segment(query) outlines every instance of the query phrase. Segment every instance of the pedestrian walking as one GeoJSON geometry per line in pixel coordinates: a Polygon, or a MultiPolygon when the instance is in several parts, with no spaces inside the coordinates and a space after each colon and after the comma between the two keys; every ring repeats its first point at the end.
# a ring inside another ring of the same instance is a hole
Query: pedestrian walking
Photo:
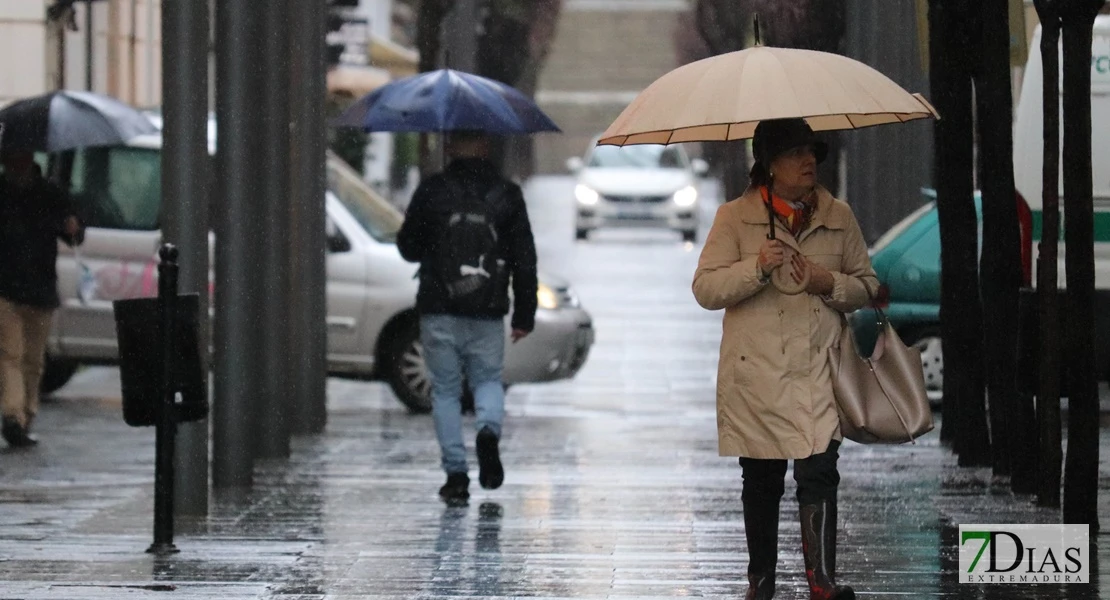
{"type": "Polygon", "coordinates": [[[432,384],[433,421],[441,451],[441,465],[448,479],[438,492],[448,504],[465,503],[469,496],[468,460],[462,430],[461,399],[465,383],[475,400],[476,453],[479,465],[479,483],[488,490],[500,487],[505,477],[499,449],[504,411],[502,375],[505,346],[504,316],[510,311],[509,286],[512,290],[511,340],[515,343],[533,330],[537,301],[536,250],[521,188],[502,177],[489,158],[490,140],[485,134],[468,130],[451,133],[447,145],[451,160],[443,172],[425,180],[415,192],[398,237],[398,247],[404,259],[420,263],[417,308],[420,318],[420,338],[432,384]]]}
{"type": "Polygon", "coordinates": [[[788,460],[793,460],[800,515],[804,563],[811,599],[854,599],[852,588],[836,585],[836,560],[839,424],[827,354],[841,335],[843,315],[864,306],[878,285],[858,222],[847,204],[836,199],[816,182],[816,168],[828,151],[803,118],[762,121],[754,132],[753,147],[756,163],[751,172],[751,185],[742,196],[719,207],[699,260],[692,287],[696,300],[707,310],[725,309],[717,379],[719,454],[738,457],[743,474],[742,500],[749,555],[747,600],[768,599],[774,596],[777,561],[779,512],[788,460]]]}
{"type": "Polygon", "coordinates": [[[13,447],[34,446],[38,439],[29,432],[38,410],[40,383],[44,367],[46,346],[54,310],[60,305],[56,269],[58,239],[72,246],[82,242],[83,228],[75,215],[68,196],[62,189],[45,179],[31,152],[6,150],[0,157],[3,169],[0,179],[0,411],[2,418],[1,435],[13,447]]]}

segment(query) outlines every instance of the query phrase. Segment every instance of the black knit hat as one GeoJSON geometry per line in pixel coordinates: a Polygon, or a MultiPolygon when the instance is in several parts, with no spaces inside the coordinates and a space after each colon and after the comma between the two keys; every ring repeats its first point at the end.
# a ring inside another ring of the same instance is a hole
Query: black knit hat
{"type": "Polygon", "coordinates": [[[798,146],[813,145],[817,163],[823,162],[827,155],[828,149],[827,144],[817,138],[812,129],[802,118],[792,118],[761,121],[755,129],[753,143],[753,151],[755,160],[769,169],[772,161],[784,152],[798,146]]]}

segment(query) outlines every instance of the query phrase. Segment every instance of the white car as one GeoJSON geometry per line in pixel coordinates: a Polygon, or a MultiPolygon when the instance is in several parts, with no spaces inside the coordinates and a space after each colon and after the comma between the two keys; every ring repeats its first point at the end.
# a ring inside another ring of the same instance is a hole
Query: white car
{"type": "Polygon", "coordinates": [[[691,160],[681,145],[598,146],[595,139],[584,158],[574,157],[567,160],[568,169],[577,176],[574,194],[577,208],[576,239],[586,239],[590,231],[604,227],[622,226],[667,228],[679,232],[686,241],[696,240],[698,223],[697,210],[698,195],[697,178],[708,170],[707,164],[699,158],[691,160]]]}
{"type": "MultiPolygon", "coordinates": [[[[127,145],[78,150],[72,165],[69,189],[88,228],[78,257],[71,248],[60,244],[58,267],[60,301],[48,347],[48,360],[42,388],[46,393],[63,386],[80,364],[114,364],[119,360],[112,300],[157,295],[156,253],[159,243],[161,135],[140,136],[127,145]],[[89,270],[95,283],[78,294],[83,269],[89,270]]],[[[327,161],[327,348],[328,370],[331,375],[386,380],[402,403],[414,412],[430,412],[430,385],[422,354],[415,303],[418,265],[402,260],[394,241],[404,215],[366,185],[339,157],[329,153],[327,161]]],[[[535,329],[530,336],[511,346],[507,332],[504,383],[539,382],[573,377],[584,363],[594,338],[591,319],[567,283],[541,273],[535,329]]],[[[210,257],[215,240],[210,233],[210,257]]]]}

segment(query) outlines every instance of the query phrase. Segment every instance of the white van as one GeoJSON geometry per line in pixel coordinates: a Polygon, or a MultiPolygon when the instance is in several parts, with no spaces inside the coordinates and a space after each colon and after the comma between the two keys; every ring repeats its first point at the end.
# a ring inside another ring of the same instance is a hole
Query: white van
{"type": "MultiPolygon", "coordinates": [[[[1091,101],[1093,192],[1095,214],[1094,243],[1096,289],[1110,293],[1110,14],[1096,17],[1091,56],[1091,101]]],[[[1016,191],[1028,205],[1032,213],[1033,242],[1031,267],[1035,271],[1042,219],[1043,121],[1043,70],[1040,52],[1041,28],[1037,26],[1030,46],[1031,50],[1025,70],[1014,125],[1014,166],[1016,191]]],[[[1064,243],[1060,243],[1058,263],[1058,280],[1061,290],[1065,287],[1064,243]]],[[[1060,189],[1062,214],[1063,183],[1062,157],[1060,189]]],[[[1061,154],[1063,149],[1062,126],[1063,118],[1061,113],[1061,154]]],[[[1036,284],[1035,272],[1031,281],[1036,284]]]]}
{"type": "MultiPolygon", "coordinates": [[[[80,364],[114,364],[119,360],[112,301],[157,294],[157,250],[161,242],[160,219],[161,134],[142,136],[126,145],[86,149],[76,152],[68,178],[70,192],[88,228],[78,256],[67,246],[59,245],[58,273],[61,301],[47,349],[47,367],[42,387],[45,393],[63,386],[80,364]],[[87,267],[94,283],[79,294],[80,272],[87,267]]],[[[400,401],[414,412],[430,412],[430,384],[424,364],[415,309],[417,265],[402,260],[394,241],[404,216],[362,182],[358,175],[337,156],[328,153],[326,207],[329,234],[327,262],[327,356],[330,375],[387,380],[400,401]]],[[[594,338],[591,319],[567,283],[541,273],[536,328],[528,338],[506,348],[505,384],[558,380],[573,377],[584,363],[594,338]]],[[[210,151],[214,150],[214,126],[210,125],[210,151]]]]}

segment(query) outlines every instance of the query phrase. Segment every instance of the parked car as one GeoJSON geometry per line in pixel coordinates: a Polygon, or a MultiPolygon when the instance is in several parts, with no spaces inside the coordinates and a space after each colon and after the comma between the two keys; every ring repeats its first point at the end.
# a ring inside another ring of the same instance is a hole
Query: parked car
{"type": "MultiPolygon", "coordinates": [[[[872,263],[881,284],[878,300],[888,318],[904,342],[920,349],[927,391],[932,401],[939,401],[942,393],[944,368],[940,318],[941,286],[941,251],[938,215],[935,204],[936,190],[926,189],[922,191],[925,203],[889,230],[873,244],[870,251],[872,263]]],[[[1029,259],[1033,245],[1040,240],[1039,216],[1033,217],[1028,207],[1019,199],[1019,223],[1021,231],[1023,278],[1027,286],[1031,283],[1032,269],[1029,259]],[[1035,217],[1038,224],[1037,229],[1032,228],[1035,217]]],[[[872,309],[866,308],[855,312],[849,318],[862,352],[868,352],[872,346],[876,330],[872,309]]],[[[1095,344],[1097,375],[1100,380],[1110,380],[1110,345],[1095,344]]],[[[1105,339],[1110,333],[1110,310],[1096,310],[1095,327],[1096,339],[1105,339]]],[[[1110,307],[1110,297],[1102,290],[1096,290],[1097,307],[1110,307]]],[[[981,195],[977,192],[974,199],[981,232],[981,195]]],[[[1027,332],[1030,325],[1014,323],[1027,332]]],[[[1032,380],[1027,377],[1021,380],[1032,385],[1032,380]]]]}
{"type": "Polygon", "coordinates": [[[698,198],[697,177],[705,173],[709,167],[700,159],[690,159],[681,145],[596,146],[596,137],[583,158],[573,157],[567,160],[568,169],[577,176],[574,194],[577,208],[576,239],[587,239],[589,232],[598,228],[622,226],[666,228],[680,232],[685,241],[696,240],[698,221],[697,204],[698,198]]]}
{"type": "MultiPolygon", "coordinates": [[[[112,304],[113,299],[156,295],[156,250],[160,242],[160,134],[138,138],[127,145],[85,149],[75,153],[69,185],[89,228],[78,259],[73,250],[61,245],[58,268],[62,305],[56,316],[48,348],[48,362],[42,388],[48,392],[63,386],[80,364],[114,364],[119,360],[112,304]],[[87,268],[95,281],[91,294],[78,295],[79,270],[87,268]]],[[[415,413],[430,411],[430,385],[422,353],[415,305],[417,265],[403,261],[394,243],[404,215],[373,191],[338,157],[329,153],[327,160],[327,188],[325,204],[328,231],[327,288],[328,369],[331,375],[387,381],[401,402],[415,413]]],[[[591,318],[567,282],[541,273],[535,331],[506,351],[505,385],[572,378],[585,362],[594,338],[591,318]]]]}

